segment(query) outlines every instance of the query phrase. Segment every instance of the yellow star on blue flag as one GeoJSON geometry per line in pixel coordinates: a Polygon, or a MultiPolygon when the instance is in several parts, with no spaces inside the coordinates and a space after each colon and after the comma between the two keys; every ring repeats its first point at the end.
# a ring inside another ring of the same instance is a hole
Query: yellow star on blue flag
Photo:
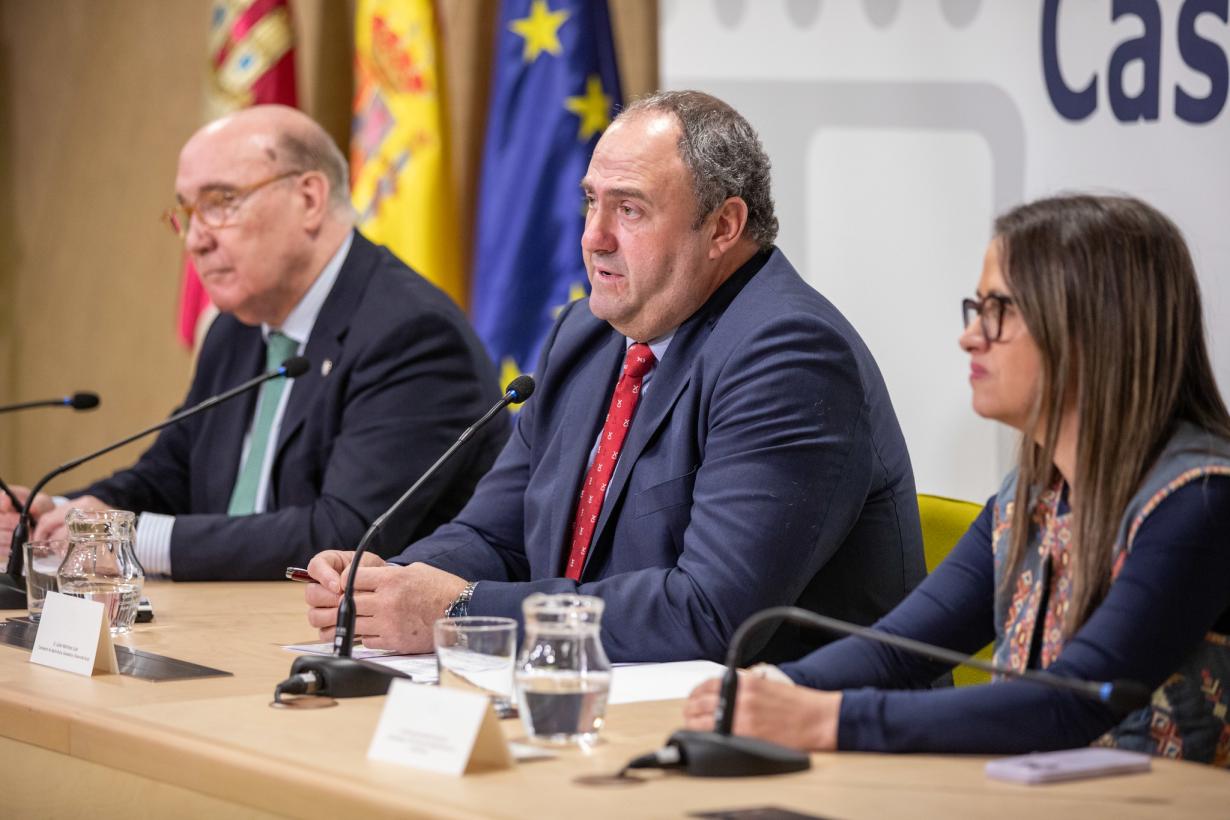
{"type": "Polygon", "coordinates": [[[610,123],[611,98],[603,92],[601,77],[595,74],[587,78],[585,95],[570,97],[565,100],[565,108],[579,117],[578,139],[584,142],[594,135],[602,132],[610,123]]]}
{"type": "Polygon", "coordinates": [[[570,12],[566,10],[552,12],[546,0],[533,0],[528,16],[513,20],[507,28],[524,39],[523,61],[533,63],[542,52],[557,56],[561,53],[562,48],[559,38],[559,29],[570,16],[570,12]]]}
{"type": "Polygon", "coordinates": [[[502,0],[476,219],[470,303],[475,328],[507,379],[538,362],[541,345],[563,306],[585,295],[586,274],[579,244],[585,219],[579,207],[579,183],[585,174],[592,151],[622,100],[607,0],[502,0]]]}

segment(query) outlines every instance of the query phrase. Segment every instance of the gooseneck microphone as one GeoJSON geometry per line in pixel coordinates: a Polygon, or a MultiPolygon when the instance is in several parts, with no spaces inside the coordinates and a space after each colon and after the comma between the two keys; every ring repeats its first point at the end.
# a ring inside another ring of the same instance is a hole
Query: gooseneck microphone
{"type": "Polygon", "coordinates": [[[75,410],[87,410],[99,407],[100,401],[98,394],[91,392],[78,392],[68,396],[60,398],[17,403],[5,405],[0,405],[0,413],[4,413],[28,409],[44,407],[68,407],[75,410]]]}
{"type": "Polygon", "coordinates": [[[501,399],[463,433],[420,477],[399,499],[373,522],[357,544],[350,565],[346,586],[339,604],[332,656],[301,656],[292,663],[291,676],[275,687],[275,702],[284,694],[316,694],[340,698],[384,694],[389,687],[391,677],[407,677],[387,667],[352,659],[356,613],[354,595],[355,581],[362,557],[371,541],[382,529],[387,519],[402,507],[476,432],[487,424],[508,405],[524,403],[532,394],[536,385],[531,375],[521,374],[509,383],[501,399]]]}
{"type": "MultiPolygon", "coordinates": [[[[52,399],[18,403],[0,406],[0,413],[4,413],[27,409],[45,407],[69,407],[75,410],[87,410],[97,408],[100,404],[100,399],[97,393],[89,392],[77,392],[72,395],[57,399],[52,399]]],[[[9,500],[14,511],[20,511],[23,505],[7,484],[0,480],[0,490],[9,500]]]]}
{"type": "Polygon", "coordinates": [[[810,757],[805,753],[757,739],[732,735],[738,680],[738,669],[748,638],[769,623],[785,621],[842,635],[853,636],[888,645],[945,663],[970,666],[1002,676],[1073,692],[1104,703],[1117,714],[1124,715],[1147,704],[1153,694],[1146,686],[1134,681],[1095,682],[1061,676],[1042,670],[1016,670],[916,640],[849,623],[795,607],[774,607],[752,615],[736,630],[728,650],[724,675],[714,716],[716,729],[712,732],[681,730],[672,735],[663,749],[633,760],[626,768],[680,768],[690,776],[711,777],[761,776],[805,770],[810,767],[810,757]]]}
{"type": "Polygon", "coordinates": [[[87,462],[196,414],[207,410],[257,387],[267,381],[277,378],[293,379],[307,372],[310,364],[306,358],[297,356],[285,360],[278,368],[266,372],[222,393],[211,397],[162,421],[125,438],[86,455],[60,465],[45,475],[33,486],[20,510],[19,521],[13,532],[10,554],[5,573],[0,576],[0,609],[26,608],[26,591],[22,572],[24,560],[22,546],[32,528],[29,509],[37,495],[50,480],[87,462]]]}

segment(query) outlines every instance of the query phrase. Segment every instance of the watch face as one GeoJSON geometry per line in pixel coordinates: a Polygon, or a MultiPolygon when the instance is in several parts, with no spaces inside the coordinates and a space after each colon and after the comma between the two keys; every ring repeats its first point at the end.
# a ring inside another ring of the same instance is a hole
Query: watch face
{"type": "Polygon", "coordinates": [[[468,606],[477,582],[472,582],[466,585],[455,600],[446,611],[445,617],[452,618],[465,617],[468,613],[468,606]]]}

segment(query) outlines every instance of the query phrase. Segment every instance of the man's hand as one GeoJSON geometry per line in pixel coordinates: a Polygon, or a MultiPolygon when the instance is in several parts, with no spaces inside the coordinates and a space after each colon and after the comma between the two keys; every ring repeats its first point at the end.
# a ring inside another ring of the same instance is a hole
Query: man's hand
{"type": "MultiPolygon", "coordinates": [[[[374,555],[365,554],[355,580],[356,625],[355,634],[366,647],[408,653],[429,652],[433,650],[432,626],[467,584],[465,580],[420,562],[404,567],[387,564],[374,555]]],[[[327,551],[314,556],[307,569],[318,584],[309,585],[305,592],[309,623],[318,629],[321,640],[330,641],[333,637],[337,608],[353,556],[351,552],[327,551]]]]}
{"type": "MultiPolygon", "coordinates": [[[[30,513],[33,519],[37,520],[44,514],[54,509],[55,505],[51,498],[43,493],[39,493],[31,505],[30,513]]],[[[0,514],[6,515],[18,513],[20,508],[15,508],[9,498],[8,494],[0,493],[0,514]]],[[[29,488],[18,485],[10,485],[9,489],[23,505],[29,495],[29,488]]]]}
{"type": "MultiPolygon", "coordinates": [[[[836,749],[838,720],[842,693],[816,690],[751,675],[740,675],[733,726],[734,734],[754,737],[798,749],[810,751],[829,751],[836,749]]],[[[719,678],[698,685],[690,694],[683,710],[686,729],[712,732],[721,683],[719,678]]]]}
{"type": "MultiPolygon", "coordinates": [[[[306,569],[316,582],[305,587],[305,601],[308,606],[307,618],[310,624],[318,629],[322,640],[331,640],[336,619],[336,613],[346,581],[347,574],[354,557],[354,551],[326,550],[314,556],[306,569]]],[[[362,566],[385,566],[383,559],[371,553],[365,553],[362,560],[362,566]]]]}
{"type": "MultiPolygon", "coordinates": [[[[15,508],[7,494],[0,492],[0,563],[7,560],[14,530],[19,522],[19,508],[15,508]]],[[[35,497],[30,510],[31,517],[36,521],[54,509],[55,505],[49,496],[41,493],[35,497]]],[[[29,494],[29,489],[23,486],[9,486],[19,501],[24,504],[29,494]]],[[[35,540],[36,535],[29,540],[35,540]]]]}
{"type": "Polygon", "coordinates": [[[66,503],[45,511],[41,515],[36,517],[37,523],[32,540],[46,540],[62,538],[67,538],[67,530],[64,522],[67,515],[73,508],[85,511],[94,511],[111,509],[110,505],[93,496],[82,496],[70,500],[66,503]]]}

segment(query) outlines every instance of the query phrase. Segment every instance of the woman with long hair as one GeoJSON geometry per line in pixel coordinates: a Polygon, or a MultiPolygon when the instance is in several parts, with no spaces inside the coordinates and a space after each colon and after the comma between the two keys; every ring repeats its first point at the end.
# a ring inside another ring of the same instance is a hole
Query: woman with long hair
{"type": "MultiPolygon", "coordinates": [[[[1125,197],[1065,196],[1020,206],[997,220],[975,299],[965,299],[961,346],[969,355],[974,411],[1022,431],[1018,463],[943,564],[876,628],[971,654],[993,638],[996,661],[1015,670],[1040,669],[1083,680],[1136,680],[1155,690],[1150,704],[1126,716],[1076,694],[1012,679],[959,689],[924,689],[945,667],[857,637],[838,641],[797,661],[740,682],[733,731],[805,749],[1009,753],[1102,744],[1230,766],[1230,419],[1211,373],[1195,269],[1181,233],[1168,218],[1141,201],[1125,197]]],[[[689,728],[711,728],[718,686],[713,680],[695,689],[684,708],[689,728]]]]}

